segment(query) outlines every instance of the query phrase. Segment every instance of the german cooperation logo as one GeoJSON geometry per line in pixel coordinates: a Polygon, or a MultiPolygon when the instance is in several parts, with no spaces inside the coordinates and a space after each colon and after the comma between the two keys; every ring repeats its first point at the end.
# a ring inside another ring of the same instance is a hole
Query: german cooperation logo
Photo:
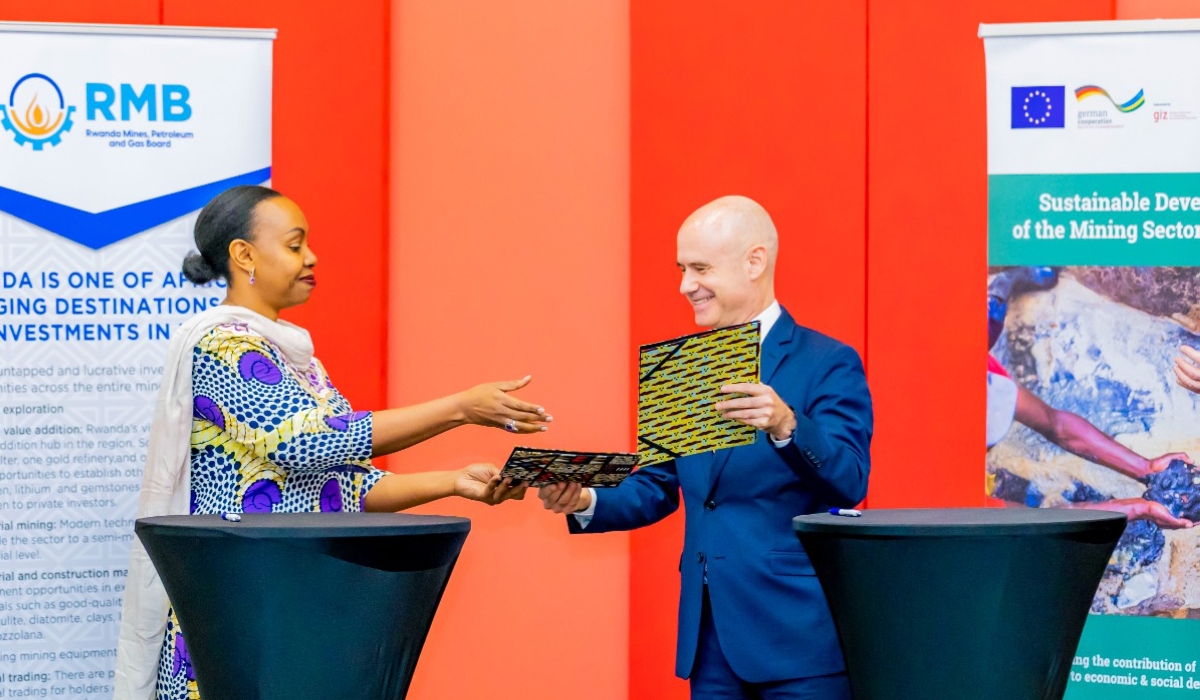
{"type": "Polygon", "coordinates": [[[28,144],[36,151],[42,151],[47,144],[54,146],[59,144],[64,133],[69,132],[73,125],[74,106],[67,106],[61,89],[49,76],[39,73],[30,73],[19,79],[13,87],[6,104],[0,106],[0,122],[5,130],[11,132],[16,143],[23,146],[28,144]]]}
{"type": "Polygon", "coordinates": [[[1139,89],[1135,95],[1125,102],[1118,103],[1107,91],[1100,87],[1092,85],[1086,85],[1076,89],[1075,94],[1077,102],[1081,102],[1085,99],[1092,96],[1101,96],[1105,98],[1115,106],[1120,112],[1127,113],[1135,111],[1145,104],[1144,90],[1139,89]]]}
{"type": "MultiPolygon", "coordinates": [[[[1123,102],[1119,102],[1105,89],[1095,85],[1084,85],[1075,90],[1076,103],[1081,103],[1093,97],[1102,97],[1114,107],[1119,114],[1128,114],[1136,111],[1145,104],[1146,100],[1142,89],[1137,90],[1136,94],[1123,102]]],[[[1095,105],[1085,108],[1082,104],[1077,111],[1077,127],[1082,128],[1123,128],[1124,124],[1118,123],[1115,119],[1116,115],[1110,113],[1101,101],[1099,109],[1095,105]]]]}

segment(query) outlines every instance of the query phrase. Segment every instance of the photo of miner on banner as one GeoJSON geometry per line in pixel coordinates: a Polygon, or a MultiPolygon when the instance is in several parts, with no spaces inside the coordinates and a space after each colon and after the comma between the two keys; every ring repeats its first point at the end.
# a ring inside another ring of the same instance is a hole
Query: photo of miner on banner
{"type": "Polygon", "coordinates": [[[1200,306],[1181,306],[1183,298],[1200,300],[1200,268],[1032,267],[992,267],[988,282],[987,496],[1006,506],[1087,508],[1123,512],[1130,520],[1091,607],[1097,613],[1190,617],[1200,615],[1200,595],[1184,583],[1200,572],[1200,529],[1190,529],[1200,518],[1200,473],[1189,454],[1200,449],[1200,367],[1192,362],[1200,362],[1200,306]]]}

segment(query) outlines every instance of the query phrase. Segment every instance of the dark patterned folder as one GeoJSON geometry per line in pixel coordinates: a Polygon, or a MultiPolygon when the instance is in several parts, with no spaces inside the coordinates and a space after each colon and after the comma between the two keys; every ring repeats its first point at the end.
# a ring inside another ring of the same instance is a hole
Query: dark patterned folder
{"type": "Polygon", "coordinates": [[[633,471],[638,461],[638,455],[630,453],[593,453],[518,447],[513,450],[500,475],[510,478],[515,482],[524,482],[539,485],[560,482],[570,482],[592,487],[607,487],[616,486],[633,471]]]}

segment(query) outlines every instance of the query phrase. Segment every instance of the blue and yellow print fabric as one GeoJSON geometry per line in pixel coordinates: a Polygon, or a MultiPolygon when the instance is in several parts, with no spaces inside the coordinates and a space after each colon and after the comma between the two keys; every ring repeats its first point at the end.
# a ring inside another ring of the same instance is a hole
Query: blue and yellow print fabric
{"type": "MultiPolygon", "coordinates": [[[[191,512],[196,514],[290,512],[358,512],[367,493],[386,473],[371,466],[372,414],[354,411],[334,386],[315,357],[307,367],[294,367],[277,347],[245,326],[237,324],[215,327],[194,347],[192,376],[194,401],[191,440],[191,512]]],[[[157,696],[159,700],[195,700],[199,698],[184,635],[172,609],[160,658],[157,696]]]]}

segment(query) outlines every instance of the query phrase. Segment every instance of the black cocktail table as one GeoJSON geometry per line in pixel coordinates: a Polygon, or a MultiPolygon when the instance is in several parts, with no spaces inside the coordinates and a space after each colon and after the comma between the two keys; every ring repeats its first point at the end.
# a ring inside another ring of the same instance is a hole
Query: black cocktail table
{"type": "Polygon", "coordinates": [[[470,528],[468,519],[397,514],[302,513],[298,514],[243,514],[241,522],[228,522],[217,516],[174,516],[139,519],[134,527],[159,573],[181,624],[202,700],[392,700],[404,697],[438,604],[470,528]]]}
{"type": "Polygon", "coordinates": [[[824,589],[841,640],[855,700],[1044,700],[1061,698],[1093,596],[1126,521],[1125,516],[1102,510],[1020,509],[868,510],[859,518],[823,514],[795,517],[793,525],[824,589]]]}

